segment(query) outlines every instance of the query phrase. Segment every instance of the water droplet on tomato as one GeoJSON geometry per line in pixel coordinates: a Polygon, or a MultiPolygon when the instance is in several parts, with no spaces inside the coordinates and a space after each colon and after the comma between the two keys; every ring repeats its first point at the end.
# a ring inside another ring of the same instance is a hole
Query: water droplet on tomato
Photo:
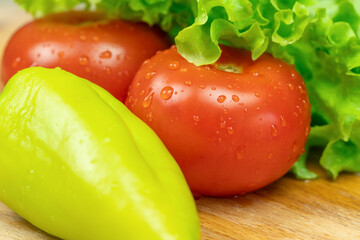
{"type": "Polygon", "coordinates": [[[244,159],[245,153],[245,148],[242,146],[241,146],[237,148],[236,153],[236,157],[239,161],[240,160],[244,159]]]}
{"type": "Polygon", "coordinates": [[[152,122],[153,120],[153,116],[152,112],[148,112],[150,113],[147,113],[147,118],[149,122],[152,122]]]}
{"type": "Polygon", "coordinates": [[[193,118],[193,119],[195,122],[199,122],[200,121],[200,117],[198,115],[194,115],[193,118]]]}
{"type": "Polygon", "coordinates": [[[263,137],[264,133],[263,134],[263,130],[261,127],[259,130],[259,133],[257,137],[258,140],[263,137]]]}
{"type": "Polygon", "coordinates": [[[89,62],[89,58],[86,56],[81,56],[79,59],[79,64],[83,66],[87,65],[89,62]]]}
{"type": "Polygon", "coordinates": [[[163,100],[167,100],[171,98],[173,94],[174,90],[171,86],[167,86],[163,88],[160,92],[160,96],[163,100]]]}
{"type": "Polygon", "coordinates": [[[193,83],[189,80],[185,81],[185,83],[186,86],[191,86],[192,84],[193,83]]]}
{"type": "Polygon", "coordinates": [[[226,99],[226,96],[225,95],[222,95],[218,96],[217,100],[219,103],[223,103],[226,99]]]}
{"type": "Polygon", "coordinates": [[[255,96],[258,97],[260,97],[260,93],[256,92],[255,91],[255,96]]]}
{"type": "Polygon", "coordinates": [[[112,56],[112,55],[111,51],[107,51],[109,50],[105,51],[100,54],[100,58],[107,59],[111,58],[112,56]]]}
{"type": "Polygon", "coordinates": [[[299,106],[297,105],[296,107],[299,113],[301,114],[303,111],[303,109],[299,106]]]}
{"type": "Polygon", "coordinates": [[[138,99],[139,98],[135,98],[133,102],[133,105],[137,105],[138,99]]]}
{"type": "Polygon", "coordinates": [[[148,80],[150,80],[155,74],[156,76],[156,72],[149,72],[145,75],[145,79],[148,80]]]}
{"type": "Polygon", "coordinates": [[[255,76],[259,76],[259,73],[255,72],[253,72],[252,75],[255,76]]]}
{"type": "MultiPolygon", "coordinates": [[[[118,60],[118,61],[122,60],[122,55],[118,54],[116,56],[116,60],[118,60]]],[[[145,63],[144,61],[143,65],[145,63]]]]}
{"type": "Polygon", "coordinates": [[[232,89],[234,87],[232,85],[228,85],[227,87],[228,89],[232,89]]]}
{"type": "Polygon", "coordinates": [[[127,100],[127,103],[131,103],[133,98],[133,96],[131,95],[127,98],[126,102],[127,100]]]}
{"type": "Polygon", "coordinates": [[[152,90],[145,98],[143,102],[143,107],[147,108],[150,107],[150,106],[152,102],[152,100],[154,93],[152,90]]]}
{"type": "Polygon", "coordinates": [[[109,67],[105,67],[104,70],[108,76],[109,75],[111,74],[111,68],[109,67]]]}
{"type": "Polygon", "coordinates": [[[177,70],[178,69],[180,65],[178,61],[174,61],[172,62],[168,65],[168,68],[171,70],[177,70]]]}
{"type": "Polygon", "coordinates": [[[40,58],[38,57],[41,57],[41,55],[42,54],[38,53],[37,52],[36,57],[40,58]]]}
{"type": "Polygon", "coordinates": [[[202,83],[199,87],[202,89],[205,89],[206,86],[203,84],[202,83]]]}
{"type": "Polygon", "coordinates": [[[211,87],[211,90],[216,90],[216,87],[211,87]]]}
{"type": "Polygon", "coordinates": [[[297,142],[294,142],[292,148],[293,153],[296,153],[298,151],[298,147],[296,143],[297,142]]]}
{"type": "Polygon", "coordinates": [[[285,120],[283,116],[280,116],[281,126],[285,127],[287,125],[285,120]]]}
{"type": "Polygon", "coordinates": [[[230,125],[227,129],[229,135],[232,135],[234,132],[234,130],[230,125]]]}
{"type": "MultiPolygon", "coordinates": [[[[228,109],[226,108],[223,109],[224,113],[224,114],[228,114],[228,109]]],[[[229,117],[229,119],[230,119],[230,118],[229,117]]]]}
{"type": "Polygon", "coordinates": [[[21,61],[21,57],[18,57],[13,61],[12,66],[14,68],[16,68],[21,61]]]}
{"type": "Polygon", "coordinates": [[[232,99],[234,102],[238,102],[239,101],[239,97],[236,95],[232,95],[232,99]]]}
{"type": "Polygon", "coordinates": [[[307,137],[309,135],[310,131],[310,127],[307,126],[305,130],[305,136],[307,137]]]}
{"type": "Polygon", "coordinates": [[[302,100],[303,106],[305,108],[309,107],[308,106],[308,104],[306,100],[302,100]]]}
{"type": "Polygon", "coordinates": [[[288,85],[290,89],[290,90],[294,90],[294,85],[291,83],[288,84],[288,85]]]}
{"type": "Polygon", "coordinates": [[[184,68],[180,69],[180,73],[181,71],[183,73],[188,71],[188,69],[187,68],[184,68]]]}
{"type": "Polygon", "coordinates": [[[278,131],[277,127],[273,124],[272,126],[271,124],[271,134],[274,138],[275,137],[278,135],[278,131]]]}
{"type": "Polygon", "coordinates": [[[300,94],[304,94],[305,92],[305,91],[301,85],[298,86],[298,87],[300,94]]]}
{"type": "Polygon", "coordinates": [[[226,124],[226,121],[222,121],[221,123],[220,121],[220,128],[225,128],[226,124]]]}
{"type": "Polygon", "coordinates": [[[57,55],[58,55],[59,58],[63,58],[64,54],[64,52],[63,51],[59,51],[57,55]]]}

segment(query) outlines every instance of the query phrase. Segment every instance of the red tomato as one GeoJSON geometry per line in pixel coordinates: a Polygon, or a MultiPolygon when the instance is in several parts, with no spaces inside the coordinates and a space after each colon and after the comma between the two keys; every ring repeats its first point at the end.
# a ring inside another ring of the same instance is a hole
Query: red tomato
{"type": "Polygon", "coordinates": [[[178,162],[193,192],[197,194],[219,196],[241,194],[258,189],[276,180],[286,173],[302,153],[310,127],[310,107],[307,93],[303,80],[293,67],[267,54],[265,54],[253,63],[249,52],[223,47],[223,53],[217,64],[198,67],[188,62],[178,54],[174,47],[156,55],[144,63],[136,75],[130,87],[126,105],[155,131],[178,162]]]}
{"type": "Polygon", "coordinates": [[[5,50],[2,68],[2,80],[5,84],[17,71],[32,66],[59,67],[91,81],[101,86],[112,93],[115,97],[122,101],[126,99],[128,87],[136,72],[143,61],[154,55],[156,51],[168,48],[169,44],[165,36],[159,31],[144,24],[127,22],[119,20],[106,20],[102,14],[96,13],[74,12],[68,12],[53,15],[34,21],[24,26],[12,36],[5,50]]]}

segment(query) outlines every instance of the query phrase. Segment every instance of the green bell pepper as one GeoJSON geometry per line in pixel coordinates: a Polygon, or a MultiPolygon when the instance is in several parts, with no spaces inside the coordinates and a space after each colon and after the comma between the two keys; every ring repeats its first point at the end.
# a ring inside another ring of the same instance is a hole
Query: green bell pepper
{"type": "Polygon", "coordinates": [[[49,233],[64,239],[89,240],[122,239],[126,240],[175,239],[183,240],[200,238],[199,222],[194,200],[179,167],[162,143],[152,130],[134,115],[120,102],[103,89],[92,83],[60,69],[48,69],[37,67],[23,70],[16,74],[8,83],[0,96],[0,200],[31,223],[49,233]]]}

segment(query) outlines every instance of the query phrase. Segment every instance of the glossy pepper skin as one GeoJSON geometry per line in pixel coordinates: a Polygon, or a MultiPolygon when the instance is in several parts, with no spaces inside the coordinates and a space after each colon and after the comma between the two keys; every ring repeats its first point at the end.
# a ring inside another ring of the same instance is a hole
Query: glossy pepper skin
{"type": "Polygon", "coordinates": [[[0,96],[0,200],[33,224],[49,233],[64,239],[89,240],[124,239],[128,240],[175,239],[183,240],[200,238],[198,216],[193,198],[179,167],[154,132],[133,114],[121,103],[100,87],[86,80],[59,69],[48,69],[37,67],[22,70],[11,79],[0,96]]]}

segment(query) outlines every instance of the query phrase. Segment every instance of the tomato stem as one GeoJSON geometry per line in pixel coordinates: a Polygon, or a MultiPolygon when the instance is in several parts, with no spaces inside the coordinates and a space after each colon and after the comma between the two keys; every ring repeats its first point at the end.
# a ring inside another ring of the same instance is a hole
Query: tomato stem
{"type": "Polygon", "coordinates": [[[216,63],[215,65],[214,63],[215,68],[222,71],[236,73],[242,73],[243,71],[242,67],[237,65],[231,64],[220,64],[216,63]]]}

